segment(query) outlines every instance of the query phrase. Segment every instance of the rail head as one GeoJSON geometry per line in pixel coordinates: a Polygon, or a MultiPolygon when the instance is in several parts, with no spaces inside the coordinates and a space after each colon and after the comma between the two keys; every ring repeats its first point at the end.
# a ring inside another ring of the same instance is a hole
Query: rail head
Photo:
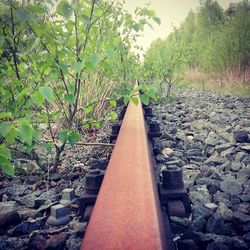
{"type": "Polygon", "coordinates": [[[111,158],[108,165],[104,179],[91,216],[83,242],[80,250],[115,249],[167,249],[167,245],[159,200],[153,170],[151,154],[148,142],[146,125],[145,125],[142,107],[140,101],[137,106],[132,103],[129,103],[111,158]]]}

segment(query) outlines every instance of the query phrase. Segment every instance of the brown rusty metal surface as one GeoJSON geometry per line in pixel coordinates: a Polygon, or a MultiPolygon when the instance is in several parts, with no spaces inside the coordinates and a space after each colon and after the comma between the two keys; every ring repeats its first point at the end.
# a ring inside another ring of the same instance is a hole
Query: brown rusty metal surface
{"type": "Polygon", "coordinates": [[[81,248],[81,250],[130,249],[136,250],[144,249],[170,249],[165,237],[167,237],[162,220],[161,210],[154,177],[151,155],[149,148],[141,103],[136,106],[130,103],[126,112],[109,164],[92,214],[87,229],[81,248]]]}

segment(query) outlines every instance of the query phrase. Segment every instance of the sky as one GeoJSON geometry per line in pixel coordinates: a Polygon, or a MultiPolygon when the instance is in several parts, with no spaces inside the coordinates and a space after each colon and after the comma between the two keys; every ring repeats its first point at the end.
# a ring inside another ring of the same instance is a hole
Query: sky
{"type": "MultiPolygon", "coordinates": [[[[155,10],[156,14],[161,20],[161,25],[154,23],[154,31],[150,27],[146,27],[143,33],[143,37],[142,37],[137,40],[137,44],[143,47],[144,51],[149,48],[151,43],[158,38],[165,38],[171,33],[173,29],[173,25],[179,27],[184,20],[190,10],[196,11],[196,10],[200,5],[198,0],[138,0],[125,0],[126,2],[124,8],[125,9],[132,14],[137,6],[142,6],[146,3],[152,2],[151,3],[149,8],[155,10]]],[[[226,9],[231,2],[239,2],[239,0],[217,0],[220,6],[226,9]]]]}

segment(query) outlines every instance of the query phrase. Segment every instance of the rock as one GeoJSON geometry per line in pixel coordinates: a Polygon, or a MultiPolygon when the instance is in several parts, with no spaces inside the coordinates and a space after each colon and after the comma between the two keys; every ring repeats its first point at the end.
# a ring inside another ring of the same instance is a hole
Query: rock
{"type": "Polygon", "coordinates": [[[17,202],[15,201],[8,201],[4,202],[0,202],[0,211],[8,212],[16,209],[17,207],[17,202]]]}
{"type": "Polygon", "coordinates": [[[185,156],[187,159],[194,158],[198,156],[202,156],[202,153],[200,149],[190,149],[185,152],[185,156]]]}
{"type": "Polygon", "coordinates": [[[241,169],[242,165],[240,162],[233,162],[232,164],[231,162],[230,170],[234,172],[237,172],[241,169]]]}
{"type": "Polygon", "coordinates": [[[225,203],[221,202],[220,202],[217,209],[216,213],[220,214],[224,221],[231,221],[233,217],[233,211],[227,207],[225,203]]]}
{"type": "Polygon", "coordinates": [[[224,133],[220,133],[220,137],[221,137],[226,140],[226,141],[231,143],[235,143],[235,141],[234,136],[227,132],[222,132],[224,133]]]}
{"type": "Polygon", "coordinates": [[[167,157],[171,156],[174,151],[173,149],[169,148],[165,148],[162,150],[162,154],[166,157],[167,157]]]}
{"type": "Polygon", "coordinates": [[[202,203],[200,204],[210,203],[211,201],[211,197],[206,187],[205,186],[201,186],[203,187],[197,188],[197,191],[190,191],[189,196],[193,204],[202,203]]]}
{"type": "Polygon", "coordinates": [[[192,221],[191,228],[194,231],[203,231],[205,227],[206,223],[206,219],[202,216],[200,216],[196,218],[192,221]]]}
{"type": "Polygon", "coordinates": [[[21,204],[28,208],[34,208],[35,206],[35,199],[37,198],[34,194],[30,194],[22,197],[17,197],[15,200],[19,202],[21,204]]]}
{"type": "Polygon", "coordinates": [[[27,186],[19,186],[15,185],[11,187],[7,187],[5,190],[5,194],[10,198],[8,199],[14,200],[15,198],[15,197],[19,196],[23,196],[26,190],[28,189],[27,186]]]}
{"type": "Polygon", "coordinates": [[[246,241],[250,241],[250,232],[249,232],[247,233],[243,236],[243,239],[246,241]]]}
{"type": "Polygon", "coordinates": [[[235,157],[235,161],[240,162],[242,162],[244,158],[248,156],[248,154],[244,152],[240,152],[236,153],[235,157]]]}
{"type": "Polygon", "coordinates": [[[214,194],[218,191],[220,190],[220,182],[222,181],[218,180],[210,179],[207,184],[207,189],[209,190],[210,194],[214,194]]]}
{"type": "Polygon", "coordinates": [[[206,219],[207,219],[214,213],[211,210],[205,207],[200,203],[196,204],[192,207],[192,214],[194,219],[199,217],[202,216],[206,219]]]}
{"type": "Polygon", "coordinates": [[[207,250],[229,250],[229,248],[227,246],[220,242],[216,242],[215,240],[215,242],[208,244],[208,245],[206,249],[207,250]]]}
{"type": "Polygon", "coordinates": [[[215,193],[213,197],[214,202],[218,203],[221,202],[225,203],[228,207],[232,207],[230,206],[232,205],[230,201],[231,197],[232,196],[228,193],[226,193],[218,191],[218,192],[215,193]]]}
{"type": "Polygon", "coordinates": [[[216,156],[212,156],[208,158],[205,162],[206,165],[211,166],[215,166],[220,165],[226,162],[226,159],[222,157],[216,156]]]}
{"type": "Polygon", "coordinates": [[[233,147],[229,148],[221,152],[220,155],[223,157],[230,158],[235,152],[235,148],[231,148],[233,147]]]}
{"type": "Polygon", "coordinates": [[[170,216],[170,222],[173,222],[177,224],[186,228],[189,227],[190,223],[188,219],[187,218],[183,218],[174,216],[170,216]]]}
{"type": "Polygon", "coordinates": [[[32,237],[30,237],[26,247],[27,250],[31,249],[34,250],[42,250],[46,249],[46,241],[47,239],[45,237],[38,233],[35,233],[30,236],[32,237]]]}
{"type": "Polygon", "coordinates": [[[234,131],[234,135],[236,142],[241,143],[249,142],[249,136],[247,131],[245,130],[240,130],[238,131],[234,131]]]}
{"type": "Polygon", "coordinates": [[[2,212],[1,210],[0,215],[0,228],[4,229],[8,229],[9,227],[14,226],[20,223],[21,222],[21,218],[19,213],[15,210],[14,210],[7,212],[2,212]]]}
{"type": "Polygon", "coordinates": [[[0,249],[3,250],[9,250],[24,249],[24,248],[26,245],[28,241],[28,239],[26,238],[23,239],[14,237],[10,238],[8,238],[4,236],[2,238],[0,235],[0,249]]]}
{"type": "Polygon", "coordinates": [[[46,199],[47,201],[51,201],[52,203],[59,200],[61,198],[61,194],[59,194],[57,193],[57,189],[53,188],[55,189],[51,189],[43,193],[39,196],[39,199],[46,199]]]}
{"type": "Polygon", "coordinates": [[[231,143],[226,143],[224,144],[216,145],[215,147],[215,151],[219,154],[220,154],[224,151],[230,148],[235,149],[233,148],[231,143]]]}
{"type": "Polygon", "coordinates": [[[76,237],[73,235],[71,235],[66,242],[66,248],[70,250],[79,250],[81,245],[82,239],[80,237],[76,237]]]}
{"type": "Polygon", "coordinates": [[[245,224],[250,222],[250,215],[248,215],[238,211],[237,211],[233,213],[233,218],[236,223],[245,224]]]}
{"type": "Polygon", "coordinates": [[[214,213],[208,220],[206,226],[206,231],[210,233],[219,234],[223,234],[224,230],[224,221],[221,215],[222,214],[217,213],[214,213]]]}
{"type": "Polygon", "coordinates": [[[177,245],[177,249],[180,250],[199,250],[199,248],[196,244],[194,240],[190,239],[181,239],[176,241],[177,245]]]}
{"type": "Polygon", "coordinates": [[[238,172],[236,178],[237,176],[237,182],[239,183],[243,183],[243,184],[249,179],[250,175],[250,168],[241,168],[238,172]]]}
{"type": "Polygon", "coordinates": [[[63,249],[65,244],[68,237],[68,234],[64,233],[59,234],[61,235],[58,234],[50,236],[49,238],[46,242],[46,250],[52,250],[63,249]]]}
{"type": "Polygon", "coordinates": [[[239,148],[245,151],[250,152],[250,145],[248,144],[249,145],[244,145],[239,148]]]}
{"type": "Polygon", "coordinates": [[[213,212],[215,212],[218,206],[214,203],[206,203],[208,204],[204,204],[204,206],[213,212]]]}
{"type": "Polygon", "coordinates": [[[215,241],[220,242],[225,245],[230,247],[230,249],[235,250],[246,250],[248,249],[246,244],[243,240],[243,239],[236,237],[232,237],[220,235],[213,234],[209,233],[205,234],[200,232],[194,232],[194,237],[196,237],[197,241],[209,243],[212,241],[215,241]]]}
{"type": "Polygon", "coordinates": [[[8,235],[12,237],[15,236],[20,236],[29,234],[34,231],[37,230],[38,230],[44,225],[46,221],[46,217],[42,217],[44,218],[40,218],[32,222],[28,221],[25,221],[13,228],[8,231],[8,235]]]}
{"type": "Polygon", "coordinates": [[[231,195],[238,194],[242,193],[243,190],[242,185],[238,184],[237,181],[236,181],[225,180],[220,183],[220,189],[224,192],[230,193],[231,195]]]}
{"type": "Polygon", "coordinates": [[[58,173],[54,173],[50,175],[49,178],[50,181],[55,181],[56,182],[62,179],[62,175],[58,173]]]}

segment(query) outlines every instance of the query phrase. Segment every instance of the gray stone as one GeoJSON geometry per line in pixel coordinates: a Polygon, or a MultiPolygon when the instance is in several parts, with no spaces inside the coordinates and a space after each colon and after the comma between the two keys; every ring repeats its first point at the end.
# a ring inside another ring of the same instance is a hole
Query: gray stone
{"type": "Polygon", "coordinates": [[[36,220],[31,222],[32,221],[25,221],[18,225],[8,231],[8,235],[12,237],[15,236],[20,236],[29,234],[34,231],[37,230],[38,230],[45,224],[46,218],[47,217],[43,217],[36,220]]]}
{"type": "Polygon", "coordinates": [[[211,166],[215,166],[220,165],[226,162],[226,159],[222,157],[216,156],[212,156],[208,158],[205,162],[206,165],[211,166]]]}
{"type": "Polygon", "coordinates": [[[233,147],[229,148],[225,150],[220,153],[221,156],[224,157],[228,158],[235,153],[235,148],[231,148],[233,147]]]}
{"type": "Polygon", "coordinates": [[[77,237],[73,235],[71,235],[66,242],[66,248],[72,250],[79,250],[81,245],[82,239],[79,237],[77,237]]]}
{"type": "Polygon", "coordinates": [[[227,246],[220,242],[216,242],[215,240],[215,242],[208,244],[208,245],[206,249],[207,250],[229,250],[229,248],[227,246]]]}
{"type": "Polygon", "coordinates": [[[250,232],[249,232],[247,233],[243,236],[243,239],[246,241],[250,241],[250,232]]]}
{"type": "Polygon", "coordinates": [[[204,230],[206,223],[206,219],[202,216],[200,216],[196,218],[192,221],[191,228],[194,231],[203,231],[203,228],[204,230]]]}
{"type": "Polygon", "coordinates": [[[232,205],[230,201],[231,195],[228,193],[218,191],[218,192],[215,193],[213,197],[214,202],[218,203],[221,202],[225,203],[228,207],[232,207],[230,206],[232,205]]]}
{"type": "Polygon", "coordinates": [[[250,144],[246,144],[248,145],[244,145],[239,148],[245,151],[250,152],[250,144]]]}
{"type": "Polygon", "coordinates": [[[190,223],[190,222],[187,218],[183,218],[174,216],[170,216],[170,221],[175,223],[186,228],[189,227],[190,223]]]}
{"type": "Polygon", "coordinates": [[[16,199],[14,198],[18,196],[22,196],[26,193],[25,192],[28,188],[25,186],[21,186],[13,185],[13,186],[5,188],[5,194],[10,198],[8,199],[13,199],[11,200],[16,199]]]}
{"type": "Polygon", "coordinates": [[[240,152],[236,153],[235,157],[235,161],[240,162],[242,162],[244,158],[248,156],[248,154],[244,152],[240,152]]]}
{"type": "Polygon", "coordinates": [[[209,233],[205,234],[200,232],[194,232],[194,236],[198,241],[210,243],[212,241],[216,241],[226,245],[230,247],[230,249],[234,249],[247,250],[248,248],[246,244],[243,239],[237,237],[233,237],[221,235],[218,235],[209,233]]]}
{"type": "Polygon", "coordinates": [[[206,219],[210,217],[213,213],[211,210],[205,207],[200,203],[196,204],[192,207],[192,214],[194,219],[198,218],[198,217],[202,216],[206,219]]]}
{"type": "Polygon", "coordinates": [[[166,157],[168,157],[172,155],[174,151],[172,148],[165,148],[162,150],[162,154],[166,157]]]}
{"type": "Polygon", "coordinates": [[[215,212],[218,206],[214,203],[206,203],[208,204],[204,204],[204,206],[213,212],[215,212]]]}
{"type": "Polygon", "coordinates": [[[225,150],[230,149],[228,148],[233,148],[231,143],[227,143],[223,144],[217,145],[215,147],[215,151],[219,154],[225,150]]]}
{"type": "Polygon", "coordinates": [[[5,202],[0,202],[0,211],[8,212],[9,211],[15,210],[17,207],[17,202],[15,201],[7,201],[5,202]]]}
{"type": "Polygon", "coordinates": [[[220,202],[217,209],[216,213],[220,214],[224,221],[231,221],[233,217],[233,212],[232,210],[228,208],[226,204],[222,202],[220,202]]]}
{"type": "Polygon", "coordinates": [[[222,214],[216,213],[214,213],[208,220],[206,226],[206,231],[210,233],[221,234],[223,234],[224,230],[224,221],[221,215],[222,214]]]}
{"type": "Polygon", "coordinates": [[[240,130],[238,131],[234,131],[234,135],[236,142],[241,143],[249,142],[249,136],[247,131],[245,130],[240,130]]]}
{"type": "Polygon", "coordinates": [[[202,156],[202,153],[200,149],[190,149],[186,151],[185,154],[185,155],[187,159],[194,158],[200,156],[202,156]]]}
{"type": "Polygon", "coordinates": [[[238,211],[237,211],[233,213],[233,219],[237,222],[243,224],[249,223],[250,221],[250,215],[248,215],[238,211]]]}
{"type": "Polygon", "coordinates": [[[212,202],[211,201],[211,196],[208,191],[206,187],[205,186],[201,186],[203,187],[197,188],[197,191],[190,191],[189,196],[191,200],[191,202],[194,204],[199,203],[203,204],[212,202]]]}
{"type": "Polygon", "coordinates": [[[230,170],[234,172],[237,172],[241,169],[242,165],[240,162],[233,162],[230,167],[230,170]]]}
{"type": "Polygon", "coordinates": [[[231,195],[238,194],[242,193],[243,189],[242,185],[241,185],[236,181],[225,180],[220,183],[220,189],[224,192],[230,193],[231,195]]]}

